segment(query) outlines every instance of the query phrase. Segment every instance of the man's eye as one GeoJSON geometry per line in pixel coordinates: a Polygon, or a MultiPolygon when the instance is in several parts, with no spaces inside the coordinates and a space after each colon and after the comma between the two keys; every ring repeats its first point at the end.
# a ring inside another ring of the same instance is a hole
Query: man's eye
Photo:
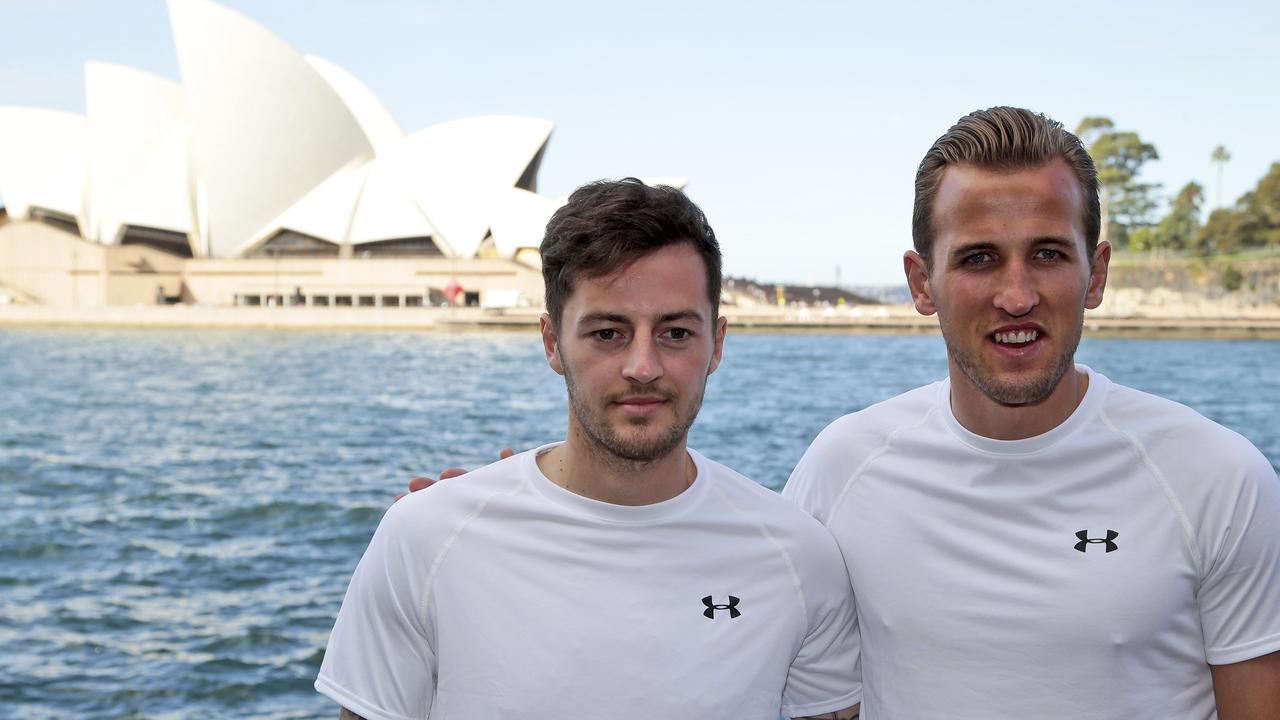
{"type": "Polygon", "coordinates": [[[618,331],[614,329],[602,329],[594,332],[593,335],[598,339],[604,341],[610,341],[616,339],[618,336],[618,331]]]}
{"type": "Polygon", "coordinates": [[[685,328],[671,328],[666,331],[666,335],[673,340],[683,340],[688,338],[692,335],[691,331],[685,328]]]}
{"type": "Polygon", "coordinates": [[[1056,260],[1064,256],[1061,251],[1050,248],[1042,248],[1037,251],[1036,256],[1038,259],[1045,260],[1056,260]]]}
{"type": "Polygon", "coordinates": [[[979,253],[974,253],[967,256],[963,259],[963,263],[970,265],[977,265],[986,263],[991,261],[991,253],[981,252],[979,253]]]}

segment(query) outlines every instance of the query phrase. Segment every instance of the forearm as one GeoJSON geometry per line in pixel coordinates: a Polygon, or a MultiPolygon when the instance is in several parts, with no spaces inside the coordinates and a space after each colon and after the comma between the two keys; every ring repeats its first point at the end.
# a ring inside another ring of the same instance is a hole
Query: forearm
{"type": "Polygon", "coordinates": [[[339,720],[364,720],[364,718],[345,708],[342,708],[339,716],[339,720]]]}

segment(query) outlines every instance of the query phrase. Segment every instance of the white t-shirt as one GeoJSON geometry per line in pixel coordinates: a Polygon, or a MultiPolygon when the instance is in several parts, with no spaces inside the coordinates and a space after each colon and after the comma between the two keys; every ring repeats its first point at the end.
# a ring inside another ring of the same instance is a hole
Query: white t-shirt
{"type": "Polygon", "coordinates": [[[315,688],[345,707],[369,719],[525,717],[555,719],[753,718],[776,720],[780,713],[808,715],[842,709],[859,702],[858,639],[850,584],[835,543],[819,523],[771,491],[690,450],[698,472],[691,487],[671,500],[645,506],[618,506],[581,497],[554,484],[540,472],[534,457],[549,446],[513,457],[404,498],[387,512],[354,574],[328,645],[315,688]]]}
{"type": "Polygon", "coordinates": [[[1020,441],[996,441],[967,432],[951,413],[948,381],[917,389],[836,421],[819,434],[782,492],[825,524],[838,541],[854,584],[863,650],[864,718],[1213,718],[1215,709],[1209,665],[1242,661],[1280,649],[1280,485],[1269,463],[1247,440],[1181,405],[1121,386],[1079,365],[1090,377],[1087,394],[1069,420],[1043,435],[1020,441]]]}

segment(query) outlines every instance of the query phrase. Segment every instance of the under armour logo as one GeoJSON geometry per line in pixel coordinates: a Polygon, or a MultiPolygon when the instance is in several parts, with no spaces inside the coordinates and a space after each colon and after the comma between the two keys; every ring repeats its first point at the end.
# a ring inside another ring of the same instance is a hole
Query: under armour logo
{"type": "Polygon", "coordinates": [[[1076,550],[1082,553],[1086,552],[1087,546],[1092,543],[1096,543],[1105,544],[1107,554],[1116,550],[1119,546],[1113,541],[1118,537],[1119,533],[1109,529],[1105,538],[1089,538],[1086,530],[1081,530],[1075,533],[1076,536],[1080,541],[1074,545],[1076,550]]]}
{"type": "Polygon", "coordinates": [[[739,617],[742,613],[736,608],[740,601],[738,597],[729,595],[727,604],[715,604],[711,595],[702,598],[702,603],[706,608],[703,613],[706,618],[713,619],[717,610],[728,610],[730,619],[739,617]]]}

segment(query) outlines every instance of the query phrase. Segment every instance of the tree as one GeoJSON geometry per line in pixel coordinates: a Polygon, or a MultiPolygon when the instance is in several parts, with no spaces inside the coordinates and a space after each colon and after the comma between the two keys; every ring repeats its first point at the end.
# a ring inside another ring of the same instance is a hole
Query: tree
{"type": "Polygon", "coordinates": [[[1257,227],[1256,234],[1249,239],[1249,245],[1258,247],[1265,246],[1273,249],[1280,246],[1280,162],[1274,162],[1268,172],[1259,182],[1251,196],[1247,205],[1248,211],[1257,227]]]}
{"type": "Polygon", "coordinates": [[[1211,162],[1217,166],[1217,190],[1216,207],[1222,207],[1222,181],[1224,166],[1230,161],[1231,156],[1226,147],[1222,145],[1218,145],[1213,151],[1211,157],[1211,162]]]}
{"type": "Polygon", "coordinates": [[[1129,249],[1136,252],[1145,252],[1155,249],[1157,240],[1154,227],[1145,226],[1136,229],[1129,234],[1128,243],[1129,249]]]}
{"type": "Polygon", "coordinates": [[[1211,212],[1208,219],[1199,232],[1193,249],[1198,254],[1207,255],[1233,252],[1240,245],[1240,227],[1241,214],[1234,209],[1224,208],[1217,208],[1211,212]]]}
{"type": "Polygon", "coordinates": [[[1154,249],[1183,250],[1193,249],[1200,227],[1199,217],[1203,200],[1204,188],[1192,180],[1186,184],[1172,201],[1169,211],[1150,235],[1150,247],[1154,249]]]}
{"type": "Polygon", "coordinates": [[[1203,254],[1236,252],[1244,249],[1265,247],[1274,248],[1280,247],[1280,162],[1275,162],[1255,188],[1241,196],[1231,208],[1218,208],[1212,213],[1197,237],[1197,251],[1203,254]]]}
{"type": "Polygon", "coordinates": [[[1222,269],[1220,276],[1220,281],[1222,285],[1227,291],[1232,292],[1239,290],[1243,283],[1244,277],[1240,270],[1233,265],[1229,264],[1222,269]]]}
{"type": "Polygon", "coordinates": [[[1125,245],[1131,229],[1151,224],[1151,215],[1158,203],[1154,196],[1159,184],[1137,182],[1137,177],[1145,163],[1160,158],[1154,145],[1144,142],[1136,132],[1115,130],[1114,124],[1108,117],[1084,117],[1075,132],[1086,144],[1098,170],[1098,179],[1102,189],[1102,240],[1110,240],[1118,247],[1125,245]]]}

